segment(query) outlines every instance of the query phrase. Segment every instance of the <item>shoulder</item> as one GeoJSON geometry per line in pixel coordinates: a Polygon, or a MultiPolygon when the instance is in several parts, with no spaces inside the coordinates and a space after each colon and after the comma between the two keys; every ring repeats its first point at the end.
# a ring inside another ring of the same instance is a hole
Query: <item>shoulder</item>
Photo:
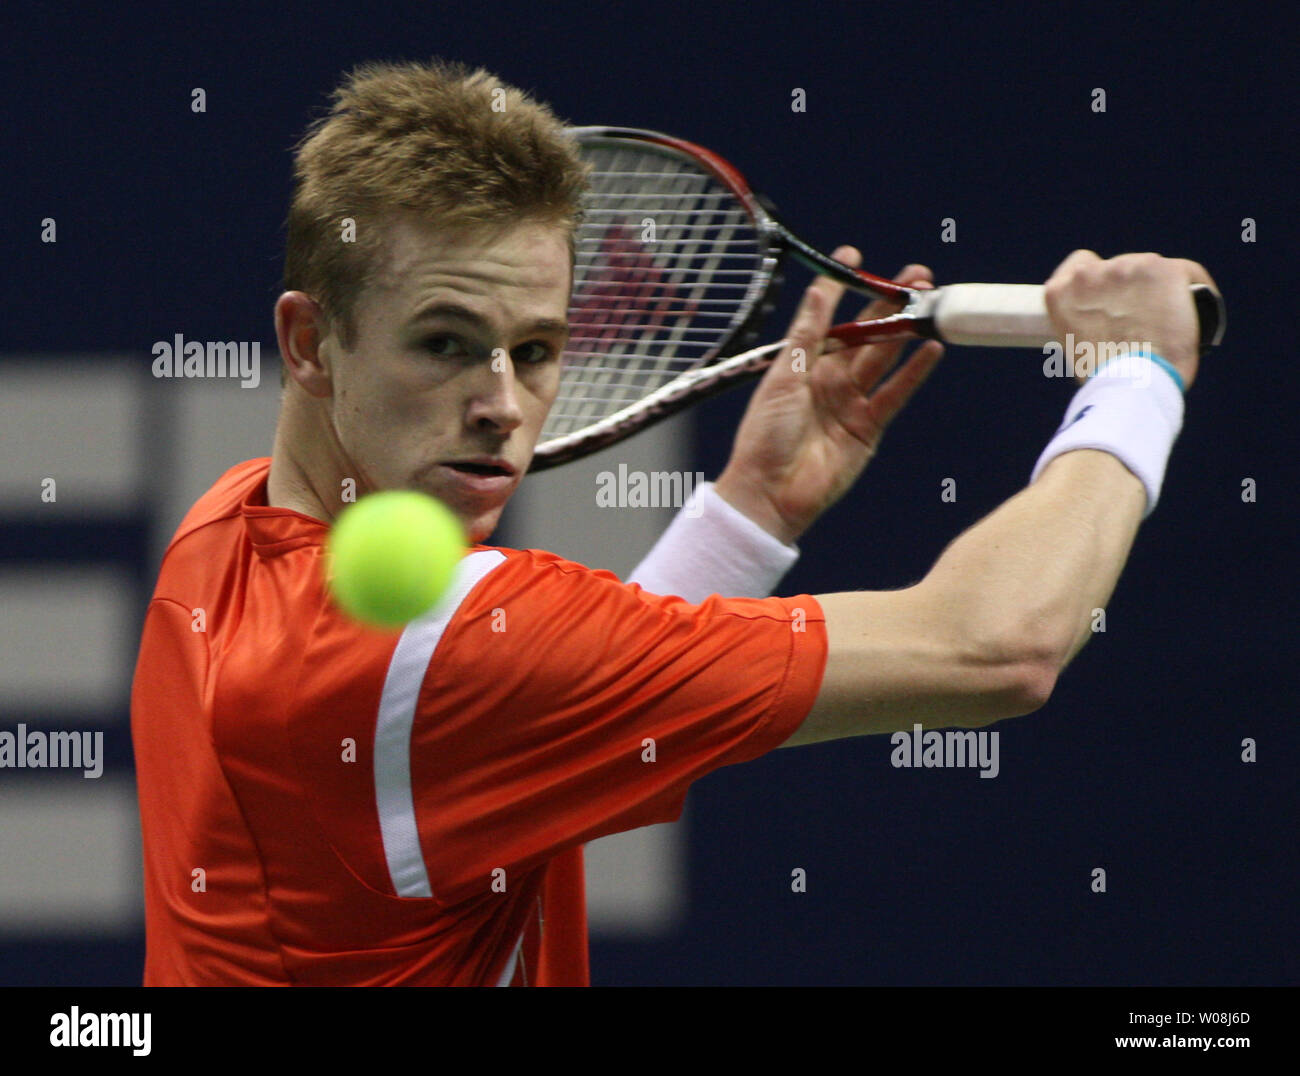
{"type": "Polygon", "coordinates": [[[177,538],[212,521],[239,515],[249,504],[265,506],[265,496],[257,497],[259,489],[263,493],[271,462],[269,458],[255,458],[232,466],[198,499],[187,513],[178,529],[177,538]]]}
{"type": "Polygon", "coordinates": [[[490,546],[475,546],[462,562],[459,575],[473,577],[475,581],[491,579],[490,589],[495,592],[503,590],[530,595],[536,599],[553,588],[564,590],[581,589],[607,590],[611,588],[628,589],[626,585],[612,572],[602,569],[594,569],[547,551],[536,549],[518,549],[490,546]]]}

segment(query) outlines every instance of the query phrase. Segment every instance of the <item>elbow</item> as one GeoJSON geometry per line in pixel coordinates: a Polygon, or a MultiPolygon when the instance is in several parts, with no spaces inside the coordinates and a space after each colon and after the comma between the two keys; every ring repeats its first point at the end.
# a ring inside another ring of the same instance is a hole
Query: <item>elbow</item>
{"type": "Polygon", "coordinates": [[[1030,713],[1042,708],[1050,699],[1065,663],[1066,647],[1056,645],[1048,633],[1019,638],[1006,651],[1013,655],[1012,665],[1016,672],[1012,675],[1016,705],[1020,708],[1016,716],[1030,713]]]}
{"type": "Polygon", "coordinates": [[[983,698],[982,707],[1000,714],[996,719],[1026,715],[1044,707],[1052,696],[1059,676],[1068,661],[1072,643],[1059,619],[1019,604],[978,602],[940,591],[938,595],[937,634],[951,642],[956,667],[971,675],[968,685],[983,698]]]}
{"type": "Polygon", "coordinates": [[[983,671],[980,678],[987,702],[997,713],[997,719],[1022,716],[1039,710],[1049,701],[1063,665],[1056,650],[1044,645],[1042,640],[1017,634],[998,634],[996,643],[987,635],[978,644],[978,662],[983,671]]]}
{"type": "Polygon", "coordinates": [[[1007,716],[1022,716],[1039,710],[1048,702],[1054,690],[1059,674],[1059,666],[1054,660],[1033,658],[1018,664],[1012,701],[1015,712],[1007,716]]]}
{"type": "Polygon", "coordinates": [[[993,653],[987,650],[978,658],[973,660],[968,655],[960,662],[963,698],[956,704],[961,713],[961,724],[976,727],[1032,713],[1046,705],[1053,692],[1059,672],[1059,665],[1054,659],[1028,648],[1022,651],[1014,647],[998,646],[993,653]]]}
{"type": "Polygon", "coordinates": [[[1024,716],[1041,709],[1049,700],[1055,686],[1056,672],[1052,665],[1030,660],[1021,662],[1008,659],[983,665],[975,675],[968,679],[960,698],[953,700],[953,709],[948,713],[960,727],[982,727],[1007,719],[1024,716]]]}

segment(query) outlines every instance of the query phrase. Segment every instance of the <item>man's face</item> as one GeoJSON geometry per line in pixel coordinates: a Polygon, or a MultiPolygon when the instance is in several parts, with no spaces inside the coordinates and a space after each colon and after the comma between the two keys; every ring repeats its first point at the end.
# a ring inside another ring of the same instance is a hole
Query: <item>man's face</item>
{"type": "Polygon", "coordinates": [[[388,260],[378,279],[360,295],[354,314],[355,340],[349,350],[332,334],[320,344],[332,379],[332,418],[345,474],[357,477],[359,494],[389,487],[421,490],[442,500],[461,518],[473,542],[485,541],[528,467],[545,418],[558,390],[561,353],[567,338],[567,312],[571,272],[567,232],[558,224],[521,223],[504,229],[441,229],[404,217],[388,226],[388,260]]]}

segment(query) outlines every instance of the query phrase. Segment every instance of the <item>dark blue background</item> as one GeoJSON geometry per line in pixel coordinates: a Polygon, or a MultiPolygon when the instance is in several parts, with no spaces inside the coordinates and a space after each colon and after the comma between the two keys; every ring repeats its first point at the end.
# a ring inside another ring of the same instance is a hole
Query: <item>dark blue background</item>
{"type": "MultiPolygon", "coordinates": [[[[1043,280],[1070,249],[1150,250],[1202,260],[1227,296],[1229,336],[1196,383],[1158,511],[1144,527],[1099,635],[1075,662],[1042,712],[1001,725],[1002,775],[892,769],[883,737],[798,749],[710,776],[691,795],[690,920],[681,935],[651,944],[592,943],[595,983],[832,984],[1260,984],[1297,982],[1296,866],[1295,305],[1283,237],[1293,233],[1296,32],[1244,8],[1164,3],[1141,12],[1111,7],[797,5],[520,4],[301,5],[122,7],[111,14],[7,8],[3,18],[3,284],[0,352],[138,351],[178,329],[196,339],[270,339],[293,143],[344,70],[361,60],[448,57],[486,66],[549,101],[570,121],[663,128],[715,148],[739,164],[814,244],[856,243],[878,273],[921,260],[943,280],[1043,280]],[[41,217],[59,218],[58,245],[36,242],[41,217]],[[1089,892],[1092,867],[1107,868],[1109,892],[1089,892]],[[208,113],[190,113],[191,87],[207,89],[208,113]],[[957,219],[958,243],[940,243],[941,218],[957,219]],[[792,868],[808,871],[808,893],[790,893],[792,868]],[[1258,740],[1259,762],[1241,763],[1240,741],[1258,740]],[[1241,242],[1242,217],[1258,221],[1258,243],[1241,242]],[[1242,478],[1258,481],[1258,503],[1241,502],[1242,478]],[[807,113],[790,111],[792,88],[807,90],[807,113]],[[1092,88],[1107,90],[1107,112],[1090,111],[1092,88]]],[[[921,577],[947,542],[1019,488],[1060,417],[1069,392],[1035,373],[1038,356],[953,348],[856,490],[803,541],[804,556],[783,589],[790,593],[901,586],[921,577]],[[957,503],[939,501],[942,478],[957,479],[957,503]]],[[[143,939],[0,950],[4,982],[138,983],[143,939]]],[[[744,401],[743,391],[698,408],[698,467],[716,475],[744,401]]],[[[139,531],[116,534],[125,559],[143,557],[139,531]]],[[[805,281],[795,272],[783,317],[805,281]]]]}

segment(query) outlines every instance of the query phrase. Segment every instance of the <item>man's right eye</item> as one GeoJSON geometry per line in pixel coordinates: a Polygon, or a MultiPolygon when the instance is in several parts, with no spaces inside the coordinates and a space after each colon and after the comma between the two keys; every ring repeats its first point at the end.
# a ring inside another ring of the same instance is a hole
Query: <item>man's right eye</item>
{"type": "Polygon", "coordinates": [[[464,353],[465,349],[462,341],[455,336],[439,335],[426,339],[423,345],[424,350],[438,357],[453,357],[464,353]]]}

